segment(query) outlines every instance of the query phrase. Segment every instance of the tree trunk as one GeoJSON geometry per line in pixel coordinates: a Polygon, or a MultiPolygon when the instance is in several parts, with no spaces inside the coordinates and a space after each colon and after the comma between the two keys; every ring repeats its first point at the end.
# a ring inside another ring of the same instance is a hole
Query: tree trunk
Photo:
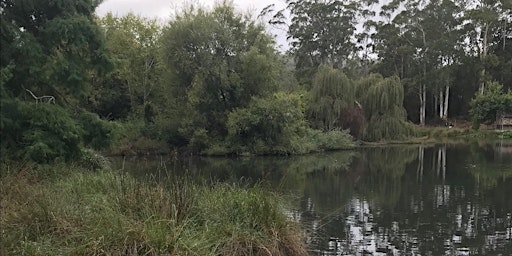
{"type": "Polygon", "coordinates": [[[434,97],[433,101],[434,99],[433,109],[433,113],[438,113],[438,106],[439,108],[438,101],[438,95],[437,97],[434,93],[433,99],[434,97]]]}
{"type": "Polygon", "coordinates": [[[442,120],[443,119],[444,109],[444,101],[443,88],[440,88],[439,91],[439,116],[442,120]]]}
{"type": "MultiPolygon", "coordinates": [[[[482,47],[481,60],[482,64],[484,62],[487,55],[488,33],[489,28],[490,24],[486,24],[485,27],[483,37],[483,43],[482,47]]],[[[484,66],[481,71],[480,74],[480,89],[479,87],[480,94],[483,94],[485,89],[485,72],[486,74],[485,66],[484,66]]]]}
{"type": "Polygon", "coordinates": [[[444,100],[444,110],[443,117],[446,121],[448,117],[449,96],[450,86],[447,83],[446,88],[444,100]]]}
{"type": "Polygon", "coordinates": [[[422,31],[423,43],[424,50],[423,57],[423,75],[422,80],[420,83],[420,125],[423,126],[425,125],[426,109],[426,76],[427,70],[426,63],[426,59],[425,57],[428,50],[426,44],[426,37],[424,29],[420,27],[421,33],[422,31]]]}
{"type": "Polygon", "coordinates": [[[423,126],[425,125],[426,109],[426,89],[424,84],[422,83],[420,86],[420,125],[423,126]]]}

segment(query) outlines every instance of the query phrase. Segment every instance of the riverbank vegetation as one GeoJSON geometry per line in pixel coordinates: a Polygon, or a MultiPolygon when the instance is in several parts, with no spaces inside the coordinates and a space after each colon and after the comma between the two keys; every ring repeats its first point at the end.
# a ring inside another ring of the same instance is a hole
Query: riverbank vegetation
{"type": "Polygon", "coordinates": [[[247,187],[242,184],[199,183],[188,177],[168,177],[160,179],[136,179],[121,172],[103,169],[96,171],[65,165],[45,167],[2,165],[1,198],[2,255],[96,255],[100,254],[119,255],[263,255],[306,255],[304,239],[298,225],[287,217],[280,198],[260,185],[247,187]]]}
{"type": "Polygon", "coordinates": [[[134,15],[97,17],[94,12],[101,1],[78,0],[74,1],[9,0],[0,2],[0,110],[2,211],[2,254],[185,254],[214,255],[251,254],[299,255],[304,253],[299,234],[283,214],[277,198],[260,188],[240,188],[236,186],[187,184],[172,179],[167,182],[140,181],[104,168],[108,165],[102,155],[160,154],[243,155],[287,155],[353,148],[359,142],[406,141],[426,137],[435,139],[468,131],[418,128],[427,126],[450,125],[450,116],[474,121],[475,125],[490,124],[497,116],[512,111],[510,92],[512,84],[510,30],[510,5],[505,1],[472,5],[449,1],[394,1],[381,7],[380,17],[373,10],[376,1],[287,1],[286,10],[274,10],[270,5],[257,17],[239,12],[231,2],[224,1],[211,8],[185,6],[164,24],[152,19],[134,15]],[[275,40],[267,31],[267,23],[285,28],[291,43],[288,52],[278,51],[275,40]],[[360,17],[368,20],[360,32],[355,26],[360,17]],[[290,13],[289,21],[282,13],[290,13]]]}
{"type": "Polygon", "coordinates": [[[230,2],[222,2],[210,9],[197,6],[183,6],[166,24],[132,14],[119,17],[109,14],[103,17],[95,16],[94,11],[99,2],[78,1],[72,5],[58,2],[30,1],[25,4],[9,1],[2,4],[1,106],[2,158],[47,163],[80,159],[85,149],[101,150],[107,154],[154,154],[174,152],[210,155],[285,155],[351,148],[358,140],[368,142],[411,140],[423,134],[423,126],[450,125],[450,116],[474,121],[475,127],[482,123],[490,124],[497,116],[511,111],[510,91],[510,44],[506,44],[508,27],[495,25],[505,21],[511,6],[501,3],[487,6],[495,15],[485,35],[485,45],[469,45],[460,49],[461,42],[472,42],[471,28],[478,32],[481,17],[475,14],[481,10],[473,6],[432,1],[420,6],[415,0],[408,0],[383,6],[381,14],[390,16],[384,21],[372,22],[372,2],[355,2],[349,6],[335,0],[332,6],[320,2],[317,6],[307,1],[289,1],[286,8],[292,18],[288,24],[271,5],[257,18],[238,12],[230,2]],[[276,26],[286,26],[292,45],[287,53],[278,51],[273,37],[266,32],[266,21],[276,26]],[[313,41],[317,24],[327,24],[341,16],[347,16],[346,20],[335,23],[313,41]],[[368,20],[361,34],[355,30],[356,19],[363,16],[368,20]],[[429,14],[439,9],[455,14],[432,19],[429,14]],[[416,7],[396,14],[401,5],[416,7]],[[474,51],[478,47],[485,49],[486,57],[474,51]],[[367,29],[374,29],[376,33],[369,35],[367,29]],[[402,26],[407,32],[397,33],[402,26]],[[439,33],[451,36],[439,38],[439,33]],[[419,51],[426,56],[414,55],[419,51]]]}

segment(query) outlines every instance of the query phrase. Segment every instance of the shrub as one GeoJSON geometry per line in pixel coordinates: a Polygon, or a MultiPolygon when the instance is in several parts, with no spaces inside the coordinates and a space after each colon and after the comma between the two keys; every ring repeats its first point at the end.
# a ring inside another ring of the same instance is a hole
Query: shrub
{"type": "Polygon", "coordinates": [[[81,149],[80,145],[82,141],[83,129],[69,113],[67,110],[57,105],[40,103],[41,104],[29,103],[15,100],[7,101],[1,107],[7,106],[8,110],[2,109],[2,151],[7,153],[2,156],[17,159],[22,159],[34,161],[40,163],[49,163],[59,159],[69,161],[80,157],[81,149]]]}
{"type": "Polygon", "coordinates": [[[101,120],[96,114],[85,112],[78,116],[78,120],[84,131],[83,135],[83,139],[84,145],[92,148],[98,150],[110,147],[113,141],[112,129],[112,125],[107,121],[101,120]]]}
{"type": "Polygon", "coordinates": [[[471,100],[470,105],[471,106],[470,113],[472,117],[473,123],[473,128],[478,129],[481,123],[493,123],[496,119],[497,115],[504,113],[512,113],[512,92],[503,93],[503,86],[496,82],[492,82],[487,85],[486,91],[482,94],[478,92],[474,99],[471,100]]]}

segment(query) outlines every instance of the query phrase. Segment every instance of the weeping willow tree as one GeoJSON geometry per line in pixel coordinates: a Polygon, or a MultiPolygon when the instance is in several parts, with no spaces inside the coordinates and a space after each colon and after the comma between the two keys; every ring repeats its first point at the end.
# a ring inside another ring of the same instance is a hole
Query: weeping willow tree
{"type": "Polygon", "coordinates": [[[314,79],[312,88],[310,92],[311,100],[310,105],[310,109],[312,116],[314,127],[326,131],[332,130],[339,127],[339,122],[340,114],[353,106],[355,101],[355,86],[347,76],[341,71],[328,66],[320,66],[314,79]]]}
{"type": "Polygon", "coordinates": [[[364,139],[370,141],[374,141],[390,139],[402,139],[410,134],[414,131],[411,126],[406,123],[406,112],[403,106],[404,94],[404,89],[398,77],[394,77],[384,78],[379,75],[372,74],[368,77],[359,81],[357,91],[358,98],[363,106],[368,125],[365,131],[364,139]]]}

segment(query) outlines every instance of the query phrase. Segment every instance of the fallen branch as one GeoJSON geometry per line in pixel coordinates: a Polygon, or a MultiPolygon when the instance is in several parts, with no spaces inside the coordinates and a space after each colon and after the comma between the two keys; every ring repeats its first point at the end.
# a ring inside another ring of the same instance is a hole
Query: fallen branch
{"type": "Polygon", "coordinates": [[[39,97],[34,94],[33,92],[28,89],[24,89],[35,99],[37,105],[38,102],[44,102],[51,103],[55,104],[55,100],[54,96],[50,96],[46,95],[40,96],[39,97]]]}

